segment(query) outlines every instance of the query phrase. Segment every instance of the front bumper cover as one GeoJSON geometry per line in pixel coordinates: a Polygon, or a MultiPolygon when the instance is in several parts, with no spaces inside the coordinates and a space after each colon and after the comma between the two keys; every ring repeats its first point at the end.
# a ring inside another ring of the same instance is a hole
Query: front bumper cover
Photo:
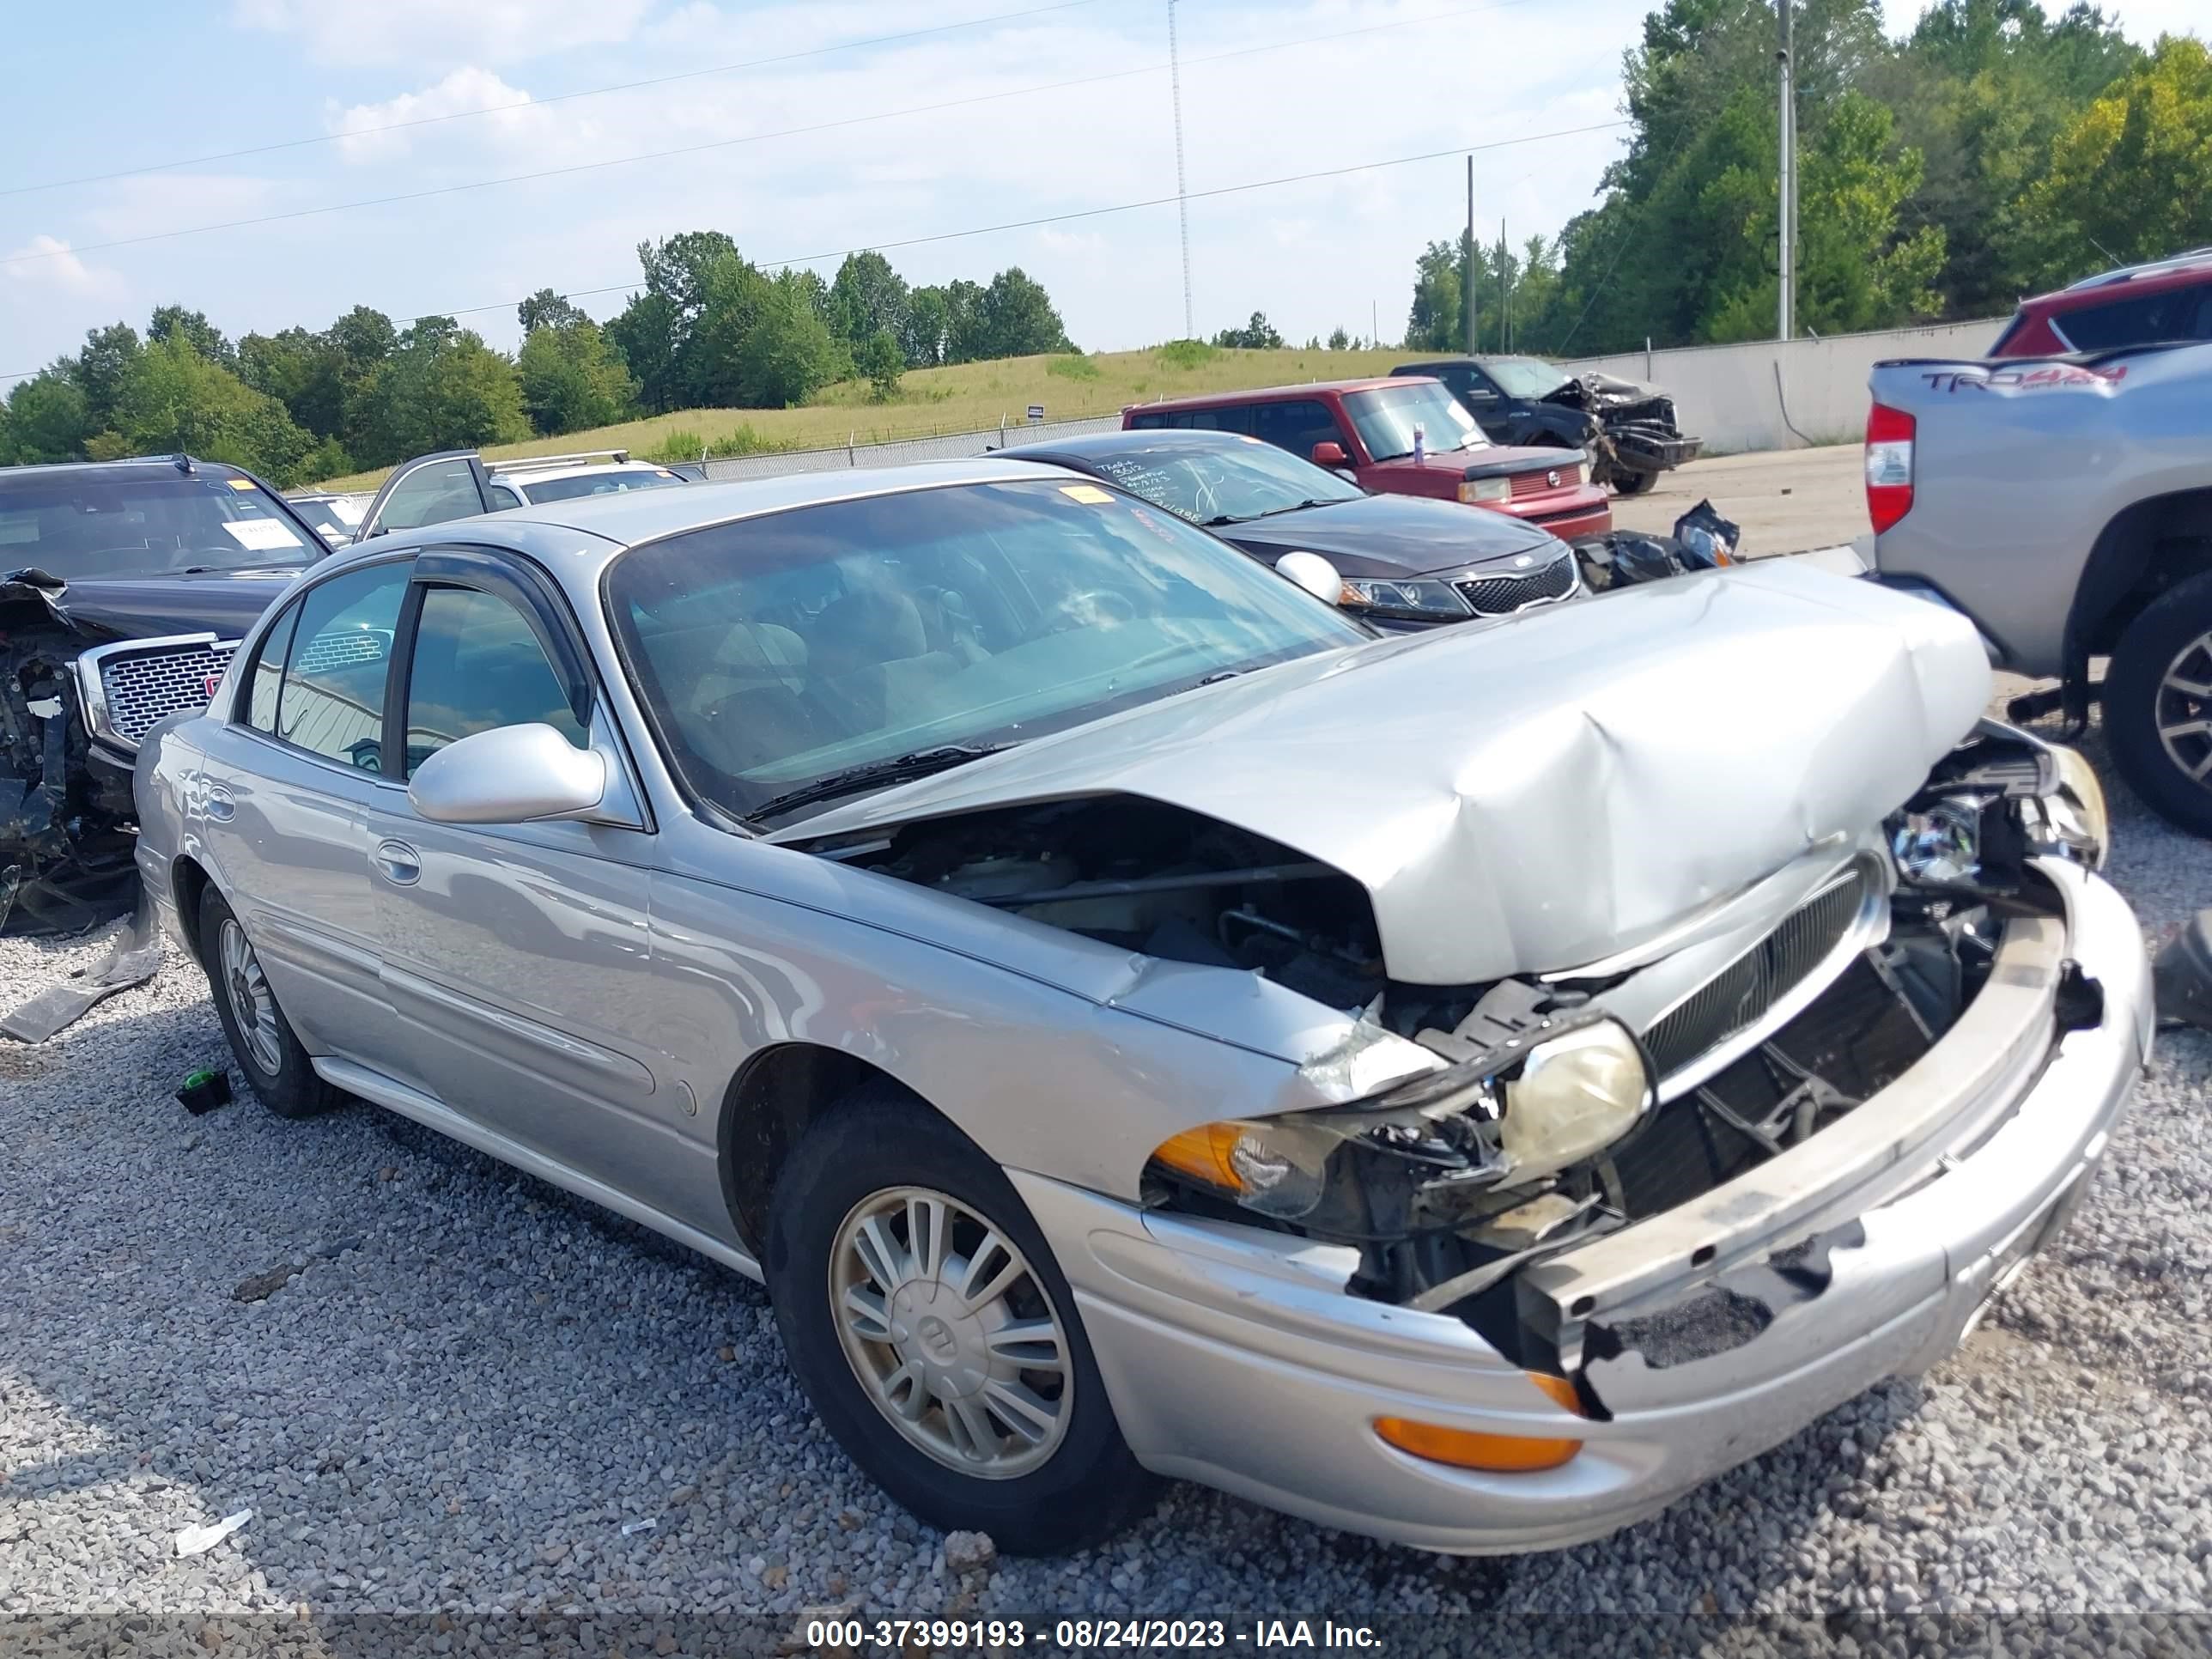
{"type": "Polygon", "coordinates": [[[1328,1524],[1436,1551],[1500,1553],[1565,1546],[1611,1532],[1764,1450],[1884,1377],[1924,1370],[1957,1346],[1994,1291],[2058,1229],[2079,1199],[2150,1050],[2152,990],[2139,929],[2124,901],[2099,878],[2058,860],[2040,860],[2067,917],[2013,924],[1999,967],[1958,1025],[1903,1078],[1816,1138],[1825,1177],[1775,1159],[1695,1203],[1543,1265],[1522,1293],[1553,1303],[1563,1348],[1579,1358],[1580,1337],[1711,1291],[1753,1285],[1765,1260],[1789,1249],[1818,1250],[1826,1282],[1794,1302],[1778,1296],[1763,1329],[1724,1351],[1657,1364],[1615,1340],[1582,1370],[1609,1419],[1573,1418],[1462,1322],[1347,1295],[1353,1251],[1251,1228],[1151,1213],[1030,1174],[1013,1176],[1071,1280],[1123,1433],[1141,1462],[1328,1524]],[[1582,1454],[1550,1471],[1494,1475],[1423,1462],[1386,1445],[1371,1426],[1384,1413],[1493,1434],[1582,1438],[1582,1454]],[[2075,964],[2102,993],[2095,1023],[2059,1033],[2060,985],[2075,964]]]}

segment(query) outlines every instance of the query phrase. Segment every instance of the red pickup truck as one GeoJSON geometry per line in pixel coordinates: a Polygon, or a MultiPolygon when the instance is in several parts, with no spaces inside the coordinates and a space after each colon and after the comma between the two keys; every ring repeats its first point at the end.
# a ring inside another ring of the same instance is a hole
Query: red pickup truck
{"type": "Polygon", "coordinates": [[[1586,459],[1581,450],[1496,446],[1489,442],[1471,415],[1435,379],[1398,377],[1263,388],[1132,405],[1123,410],[1124,429],[1217,429],[1258,438],[1322,465],[1348,473],[1370,491],[1458,501],[1517,517],[1565,538],[1604,534],[1613,527],[1608,493],[1588,481],[1586,459]]]}

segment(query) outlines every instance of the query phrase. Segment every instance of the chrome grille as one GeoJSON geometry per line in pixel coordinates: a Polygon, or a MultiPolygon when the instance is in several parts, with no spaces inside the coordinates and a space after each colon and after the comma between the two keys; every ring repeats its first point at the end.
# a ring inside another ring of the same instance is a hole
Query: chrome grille
{"type": "Polygon", "coordinates": [[[1573,589],[1577,572],[1571,554],[1555,558],[1550,564],[1532,572],[1458,580],[1454,584],[1479,615],[1493,616],[1510,614],[1532,604],[1564,598],[1573,589]]]}
{"type": "Polygon", "coordinates": [[[227,667],[236,641],[194,644],[112,656],[100,662],[101,688],[106,705],[106,726],[118,737],[135,746],[158,720],[177,711],[204,707],[210,700],[211,686],[227,667]]]}
{"type": "Polygon", "coordinates": [[[1771,933],[1656,1023],[1644,1035],[1658,1076],[1664,1080],[1756,1023],[1833,952],[1850,933],[1864,905],[1865,873],[1855,866],[1784,920],[1771,933]]]}

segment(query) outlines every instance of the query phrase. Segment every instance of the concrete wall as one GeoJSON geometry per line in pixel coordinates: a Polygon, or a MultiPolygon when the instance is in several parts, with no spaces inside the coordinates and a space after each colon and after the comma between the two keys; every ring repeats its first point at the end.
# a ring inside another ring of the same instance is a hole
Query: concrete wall
{"type": "Polygon", "coordinates": [[[1822,338],[1676,349],[1579,360],[1568,366],[1655,382],[1674,398],[1683,431],[1704,437],[1707,454],[1790,448],[1807,441],[1823,443],[1857,440],[1864,432],[1869,369],[1877,362],[1902,357],[1978,357],[1996,339],[2001,319],[1822,338]]]}

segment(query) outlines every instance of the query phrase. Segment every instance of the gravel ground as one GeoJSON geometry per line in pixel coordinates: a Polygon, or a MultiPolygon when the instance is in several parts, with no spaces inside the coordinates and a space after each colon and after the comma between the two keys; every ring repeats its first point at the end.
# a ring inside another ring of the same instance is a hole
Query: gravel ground
{"type": "MultiPolygon", "coordinates": [[[[853,1471],[816,1423],[786,1367],[760,1291],[647,1234],[402,1121],[363,1107],[288,1125],[247,1101],[194,1120],[167,1097],[183,1074],[225,1054],[199,975],[175,958],[153,984],[119,995],[44,1049],[0,1045],[0,1651],[97,1651],[128,1613],[143,1646],[162,1636],[199,1652],[352,1632],[364,1648],[409,1639],[437,1652],[544,1636],[548,1647],[635,1654],[770,1644],[816,1609],[861,1605],[872,1615],[1278,1613],[1376,1625],[1393,1650],[1657,1644],[1671,1618],[1787,1632],[1805,1619],[1894,1646],[1910,1614],[1990,1620],[2039,1645],[2057,1613],[2203,1612],[2212,1578],[2212,1377],[2204,1336],[2212,1245],[2212,1159],[2204,1130],[2212,1042],[2171,1034],[2083,1211],[1959,1354],[1923,1381],[1885,1384],[1660,1516],[1603,1541],[1547,1557],[1455,1562],[1335,1534],[1188,1486],[1119,1544],[1068,1560],[974,1562],[984,1549],[918,1527],[853,1471]],[[176,1532],[251,1507],[251,1522],[204,1555],[177,1557],[176,1532]],[[694,1620],[730,1614],[710,1641],[694,1620]]],[[[2212,896],[2212,859],[2115,788],[2117,879],[2156,945],[2212,896]]],[[[0,1003],[94,958],[100,944],[0,941],[0,1003]]],[[[2136,1619],[2083,1638],[2087,1651],[2179,1639],[2136,1619]]]]}

